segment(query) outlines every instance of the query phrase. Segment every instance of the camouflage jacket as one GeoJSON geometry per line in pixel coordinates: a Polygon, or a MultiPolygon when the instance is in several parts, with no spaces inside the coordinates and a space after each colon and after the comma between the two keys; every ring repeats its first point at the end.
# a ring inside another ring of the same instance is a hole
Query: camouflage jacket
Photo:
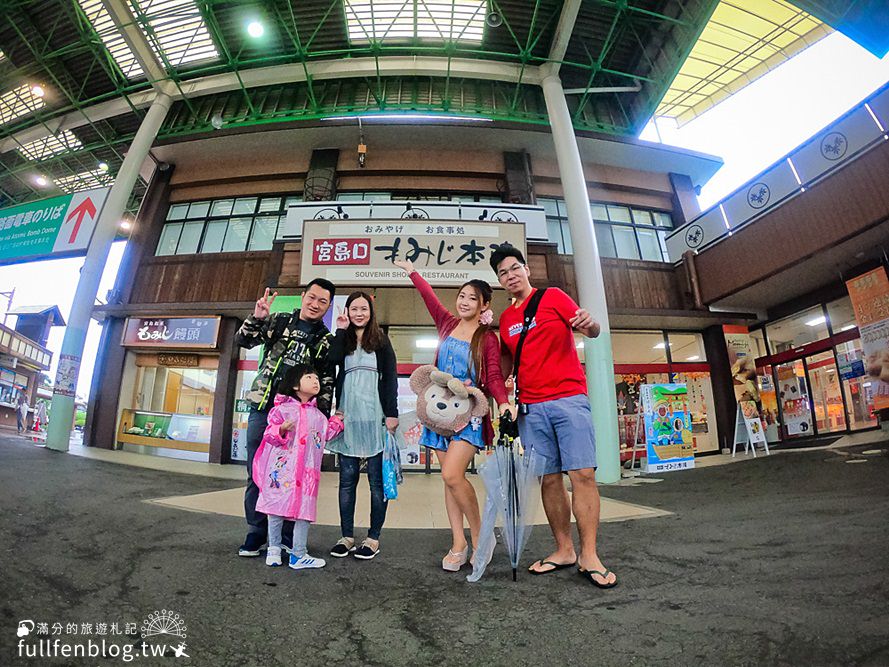
{"type": "Polygon", "coordinates": [[[265,346],[263,358],[257,374],[246,397],[254,408],[261,410],[273,405],[276,386],[288,368],[298,364],[308,364],[314,367],[319,375],[321,389],[317,399],[317,406],[324,414],[329,416],[333,396],[334,378],[334,369],[329,360],[329,351],[333,336],[322,322],[307,323],[312,328],[308,333],[298,330],[299,310],[289,313],[275,313],[264,319],[260,320],[251,315],[246,319],[237,332],[236,341],[238,346],[249,349],[261,344],[265,346]]]}

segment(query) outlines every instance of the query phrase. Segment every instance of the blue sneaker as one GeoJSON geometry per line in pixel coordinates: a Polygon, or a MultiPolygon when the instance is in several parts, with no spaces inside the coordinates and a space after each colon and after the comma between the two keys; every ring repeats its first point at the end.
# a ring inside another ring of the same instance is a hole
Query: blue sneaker
{"type": "Polygon", "coordinates": [[[325,567],[326,561],[320,558],[311,557],[310,555],[306,554],[299,557],[291,553],[289,558],[289,562],[288,566],[292,569],[296,570],[311,569],[317,569],[325,567]]]}

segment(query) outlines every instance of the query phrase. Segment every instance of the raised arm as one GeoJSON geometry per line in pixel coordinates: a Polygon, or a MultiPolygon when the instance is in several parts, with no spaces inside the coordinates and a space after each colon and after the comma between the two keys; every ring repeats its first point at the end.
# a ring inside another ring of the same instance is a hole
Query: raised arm
{"type": "Polygon", "coordinates": [[[266,288],[263,296],[258,299],[255,305],[253,314],[247,317],[236,334],[236,344],[240,347],[248,349],[264,343],[268,343],[274,329],[275,316],[270,315],[270,310],[274,300],[277,296],[277,292],[270,294],[270,289],[266,288]]]}
{"type": "Polygon", "coordinates": [[[448,311],[438,298],[431,286],[414,268],[411,260],[394,260],[394,264],[408,273],[410,279],[420,294],[439,332],[444,328],[449,327],[453,328],[453,323],[457,318],[448,311]]]}

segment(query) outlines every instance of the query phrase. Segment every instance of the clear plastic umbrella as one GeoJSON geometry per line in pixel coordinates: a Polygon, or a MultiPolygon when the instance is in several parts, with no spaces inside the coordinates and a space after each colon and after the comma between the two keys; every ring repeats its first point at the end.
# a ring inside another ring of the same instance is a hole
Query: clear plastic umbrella
{"type": "Polygon", "coordinates": [[[517,577],[518,562],[531,531],[532,523],[539,501],[539,485],[542,468],[542,459],[531,450],[523,448],[518,440],[517,425],[505,413],[500,419],[500,436],[496,445],[479,467],[479,473],[486,487],[487,496],[482,518],[479,540],[475,550],[473,572],[466,577],[468,582],[477,582],[482,577],[491,558],[496,544],[495,527],[498,517],[502,517],[502,535],[508,550],[513,573],[513,582],[517,577]]]}

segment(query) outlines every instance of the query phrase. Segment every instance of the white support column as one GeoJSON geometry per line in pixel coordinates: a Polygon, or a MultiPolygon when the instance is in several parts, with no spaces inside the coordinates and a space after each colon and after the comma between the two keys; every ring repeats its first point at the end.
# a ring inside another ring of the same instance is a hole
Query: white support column
{"type": "Polygon", "coordinates": [[[600,483],[616,483],[620,478],[619,439],[610,328],[602,272],[591,213],[588,193],[572,122],[559,77],[552,69],[547,73],[544,65],[542,85],[558,163],[574,253],[575,271],[580,306],[589,310],[601,327],[600,335],[595,339],[584,338],[585,367],[590,401],[596,435],[598,468],[596,476],[600,483]]]}
{"type": "Polygon", "coordinates": [[[89,323],[105,264],[121,218],[133,189],[142,164],[172,103],[172,97],[160,92],[155,98],[130,146],[100,215],[82,268],[63,341],[56,380],[56,391],[53,395],[50,422],[47,435],[47,446],[58,451],[67,451],[74,418],[75,400],[73,395],[58,393],[58,389],[73,382],[75,391],[89,323]]]}

